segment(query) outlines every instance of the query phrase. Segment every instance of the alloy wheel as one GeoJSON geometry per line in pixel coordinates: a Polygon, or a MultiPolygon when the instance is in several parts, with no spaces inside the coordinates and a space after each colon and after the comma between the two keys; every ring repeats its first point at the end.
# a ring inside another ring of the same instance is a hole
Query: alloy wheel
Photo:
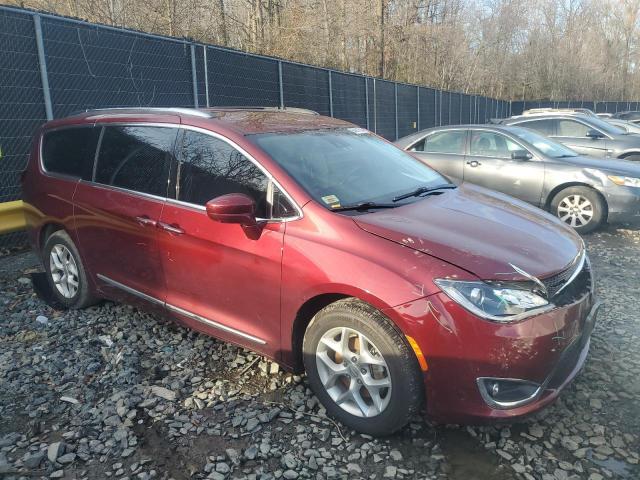
{"type": "Polygon", "coordinates": [[[316,363],[321,382],[331,399],[344,410],[353,415],[360,417],[372,417],[378,415],[384,411],[390,402],[392,385],[388,367],[386,362],[379,350],[364,334],[353,329],[345,327],[339,327],[328,330],[319,341],[316,350],[316,363]]]}
{"type": "Polygon", "coordinates": [[[592,219],[594,215],[594,209],[592,203],[584,196],[576,194],[572,194],[562,199],[558,205],[557,210],[557,215],[562,221],[575,228],[587,225],[592,219]]]}
{"type": "Polygon", "coordinates": [[[77,265],[73,256],[67,247],[61,244],[55,244],[51,250],[50,255],[50,270],[52,279],[55,286],[59,293],[65,298],[69,299],[75,296],[79,287],[79,278],[77,265]]]}

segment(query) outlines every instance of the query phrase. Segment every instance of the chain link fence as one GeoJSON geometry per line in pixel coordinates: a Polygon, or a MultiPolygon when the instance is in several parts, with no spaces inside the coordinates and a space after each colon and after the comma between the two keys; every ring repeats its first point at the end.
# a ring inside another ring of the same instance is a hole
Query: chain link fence
{"type": "MultiPolygon", "coordinates": [[[[638,108],[638,103],[592,102],[512,102],[394,82],[286,61],[183,40],[90,23],[12,7],[0,7],[0,180],[0,203],[20,198],[20,174],[25,166],[33,133],[45,121],[87,109],[130,106],[153,107],[270,106],[306,108],[355,123],[391,140],[424,129],[440,125],[484,122],[539,106],[586,106],[599,112],[638,108]]],[[[23,240],[23,235],[0,236],[0,248],[23,240]]]]}

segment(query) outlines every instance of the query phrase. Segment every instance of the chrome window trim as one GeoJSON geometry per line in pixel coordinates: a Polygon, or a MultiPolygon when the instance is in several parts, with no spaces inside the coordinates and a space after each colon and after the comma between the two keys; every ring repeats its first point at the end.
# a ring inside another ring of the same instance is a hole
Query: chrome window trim
{"type": "MultiPolygon", "coordinates": [[[[256,220],[272,223],[283,223],[298,220],[304,217],[303,211],[290,195],[266,168],[261,165],[256,159],[245,150],[234,142],[220,134],[200,127],[172,123],[154,122],[97,122],[92,125],[98,127],[119,126],[165,127],[170,128],[176,128],[180,130],[190,130],[211,136],[225,142],[238,151],[243,155],[265,174],[269,181],[273,182],[280,190],[295,208],[299,215],[289,217],[265,219],[258,219],[256,220]]],[[[171,197],[167,196],[162,198],[170,203],[191,208],[202,211],[206,211],[205,206],[170,198],[171,197]]],[[[92,180],[91,184],[109,187],[129,193],[138,194],[155,198],[159,197],[141,192],[134,191],[120,187],[105,185],[92,180]]],[[[94,170],[97,164],[97,157],[94,164],[94,170]]],[[[90,182],[79,179],[86,183],[90,182]]]]}
{"type": "Polygon", "coordinates": [[[168,200],[166,197],[159,196],[143,192],[127,189],[126,188],[109,185],[104,184],[97,182],[80,179],[79,180],[80,183],[87,184],[96,187],[108,190],[125,193],[159,201],[164,202],[168,200]]]}
{"type": "Polygon", "coordinates": [[[97,278],[112,286],[157,305],[163,306],[166,309],[171,311],[188,317],[199,322],[215,328],[241,337],[262,345],[267,345],[266,341],[260,338],[217,322],[176,306],[163,301],[157,298],[144,293],[110,278],[102,274],[98,273],[97,278]]]}

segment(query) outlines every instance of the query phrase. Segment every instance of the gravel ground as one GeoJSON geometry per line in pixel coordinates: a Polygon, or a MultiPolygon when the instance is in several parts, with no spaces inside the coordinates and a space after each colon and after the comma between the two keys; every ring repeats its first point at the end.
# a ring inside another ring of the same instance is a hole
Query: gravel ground
{"type": "Polygon", "coordinates": [[[637,296],[640,284],[640,231],[609,229],[586,238],[596,274],[599,295],[606,302],[593,335],[592,349],[584,371],[554,405],[524,422],[496,427],[431,426],[419,417],[393,438],[377,439],[353,433],[329,420],[302,378],[284,373],[258,355],[195,333],[127,306],[108,303],[83,311],[54,311],[34,295],[29,274],[37,269],[31,253],[0,258],[0,478],[220,479],[231,478],[338,478],[565,479],[640,478],[640,359],[637,296]]]}

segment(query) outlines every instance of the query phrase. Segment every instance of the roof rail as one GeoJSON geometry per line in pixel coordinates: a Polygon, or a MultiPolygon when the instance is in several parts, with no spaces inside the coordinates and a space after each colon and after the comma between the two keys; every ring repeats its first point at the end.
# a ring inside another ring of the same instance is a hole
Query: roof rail
{"type": "Polygon", "coordinates": [[[205,110],[201,109],[180,107],[111,107],[109,108],[87,109],[82,111],[78,111],[71,114],[71,115],[75,115],[83,113],[106,113],[111,111],[116,112],[131,111],[135,111],[143,113],[162,113],[162,112],[196,116],[206,118],[212,118],[211,114],[205,110]]]}
{"type": "Polygon", "coordinates": [[[298,113],[314,115],[319,115],[318,111],[315,111],[308,109],[293,107],[284,107],[262,106],[220,106],[218,107],[214,106],[202,110],[209,112],[230,111],[262,111],[283,112],[298,113]]]}

